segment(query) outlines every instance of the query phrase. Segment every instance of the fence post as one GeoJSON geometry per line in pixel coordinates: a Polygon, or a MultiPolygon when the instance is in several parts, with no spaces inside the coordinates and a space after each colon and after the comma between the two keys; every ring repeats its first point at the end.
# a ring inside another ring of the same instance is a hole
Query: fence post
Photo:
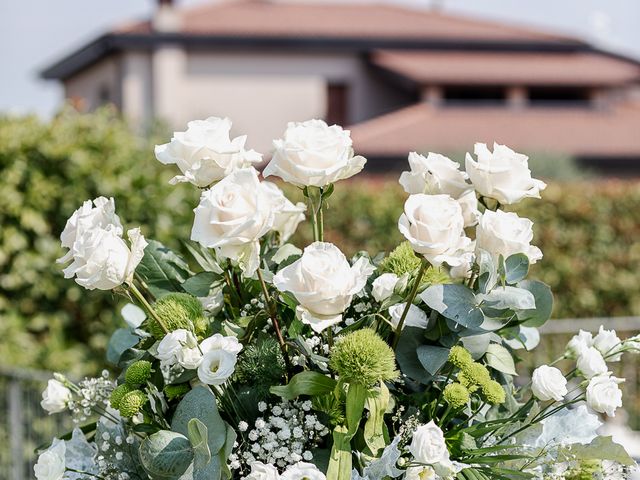
{"type": "Polygon", "coordinates": [[[24,432],[22,402],[22,389],[20,380],[14,377],[10,381],[8,392],[9,420],[9,438],[11,457],[11,480],[21,480],[25,479],[24,472],[25,465],[24,460],[24,432]]]}

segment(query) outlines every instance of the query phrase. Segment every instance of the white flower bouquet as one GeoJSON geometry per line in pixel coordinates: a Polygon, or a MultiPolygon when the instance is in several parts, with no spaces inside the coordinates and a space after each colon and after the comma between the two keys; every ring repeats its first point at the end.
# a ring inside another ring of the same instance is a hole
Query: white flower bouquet
{"type": "Polygon", "coordinates": [[[193,123],[155,151],[158,160],[181,169],[172,182],[189,182],[202,190],[185,259],[156,241],[146,241],[138,229],[129,229],[126,242],[113,199],[100,198],[86,202],[71,216],[62,235],[64,274],[87,289],[111,290],[131,300],[121,311],[126,324],[111,336],[107,357],[120,374],[112,381],[108,373],[76,383],[57,373],[43,394],[42,407],[51,413],[70,411],[79,426],[41,452],[34,471],[39,480],[94,478],[106,480],[214,480],[236,478],[256,480],[509,479],[624,478],[635,464],[622,447],[597,433],[603,413],[612,417],[621,405],[620,380],[612,375],[607,364],[638,348],[638,338],[620,340],[613,331],[581,332],[571,340],[562,359],[565,373],[552,364],[536,368],[529,383],[516,376],[517,350],[533,350],[539,341],[538,329],[552,314],[552,294],[544,283],[526,278],[531,264],[542,259],[542,252],[532,244],[532,222],[500,208],[526,197],[539,197],[546,184],[531,177],[526,157],[498,144],[491,152],[483,143],[475,146],[476,159],[467,155],[465,172],[443,155],[410,153],[410,168],[399,180],[409,195],[397,224],[406,241],[387,255],[362,252],[350,259],[323,238],[323,217],[335,183],[359,173],[367,160],[354,154],[348,130],[316,120],[289,125],[264,172],[301,188],[307,203],[292,204],[275,184],[262,180],[253,166],[261,155],[245,149],[245,136],[230,140],[230,120],[211,118],[193,123]],[[307,212],[315,241],[302,250],[287,242],[307,212]]]}

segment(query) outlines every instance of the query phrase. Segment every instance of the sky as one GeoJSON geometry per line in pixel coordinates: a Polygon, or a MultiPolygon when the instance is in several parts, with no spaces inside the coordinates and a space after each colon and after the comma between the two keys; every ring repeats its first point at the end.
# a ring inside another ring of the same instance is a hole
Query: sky
{"type": "MultiPolygon", "coordinates": [[[[62,102],[63,94],[61,86],[54,81],[45,81],[38,78],[38,71],[117,24],[150,16],[156,3],[152,0],[0,0],[0,63],[3,67],[0,77],[0,112],[24,113],[33,112],[43,116],[50,116],[62,102]]],[[[640,58],[640,0],[385,0],[390,3],[404,4],[417,7],[426,7],[435,3],[444,11],[509,22],[582,37],[605,48],[640,58]]],[[[176,0],[182,6],[202,3],[208,0],[176,0]]],[[[367,0],[356,0],[363,4],[367,0]]]]}

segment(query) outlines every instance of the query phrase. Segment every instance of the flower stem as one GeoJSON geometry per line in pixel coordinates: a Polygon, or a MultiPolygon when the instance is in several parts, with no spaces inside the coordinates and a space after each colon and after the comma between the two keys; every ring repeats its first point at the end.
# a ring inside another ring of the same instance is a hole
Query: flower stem
{"type": "Polygon", "coordinates": [[[312,228],[314,241],[324,241],[323,214],[322,208],[323,204],[323,189],[320,187],[305,187],[305,195],[308,201],[309,208],[311,215],[312,228]]]}
{"type": "Polygon", "coordinates": [[[397,346],[402,330],[404,323],[409,311],[411,305],[417,294],[418,289],[427,267],[428,263],[423,257],[421,264],[420,269],[410,292],[408,297],[406,299],[405,307],[403,311],[397,327],[395,333],[393,341],[391,346],[394,350],[397,346]]]}
{"type": "Polygon", "coordinates": [[[291,367],[288,356],[286,344],[282,335],[276,313],[277,311],[275,304],[273,302],[259,267],[256,272],[263,292],[268,312],[272,322],[286,365],[287,371],[290,371],[291,367]]]}
{"type": "Polygon", "coordinates": [[[160,319],[153,309],[144,296],[132,282],[129,286],[130,291],[138,300],[144,307],[148,312],[161,327],[166,335],[170,332],[165,323],[162,319],[160,319]]]}

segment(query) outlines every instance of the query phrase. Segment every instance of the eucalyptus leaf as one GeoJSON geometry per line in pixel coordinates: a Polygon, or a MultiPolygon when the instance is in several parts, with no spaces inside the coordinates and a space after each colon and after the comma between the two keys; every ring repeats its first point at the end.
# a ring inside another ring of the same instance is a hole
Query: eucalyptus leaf
{"type": "Polygon", "coordinates": [[[469,351],[475,361],[480,358],[485,355],[491,341],[492,336],[489,332],[484,334],[468,336],[461,338],[464,347],[469,351]]]}
{"type": "Polygon", "coordinates": [[[188,426],[190,421],[195,418],[199,420],[207,427],[208,433],[208,442],[211,455],[215,456],[224,445],[226,438],[226,424],[219,415],[215,397],[209,388],[204,386],[199,386],[194,388],[186,394],[178,405],[174,414],[171,429],[186,436],[189,432],[188,426]]]}
{"type": "Polygon", "coordinates": [[[518,253],[508,257],[505,261],[505,279],[508,284],[514,284],[522,280],[527,276],[529,269],[529,258],[524,253],[518,253]]]}
{"type": "Polygon", "coordinates": [[[442,347],[429,345],[422,345],[417,348],[417,356],[420,363],[429,374],[435,376],[437,373],[447,361],[450,349],[442,347]]]}
{"type": "Polygon", "coordinates": [[[488,346],[486,354],[486,360],[488,365],[494,369],[503,373],[511,375],[517,375],[513,358],[511,354],[506,348],[501,345],[493,343],[488,346]]]}
{"type": "Polygon", "coordinates": [[[485,294],[480,294],[476,297],[483,303],[494,309],[501,310],[509,309],[514,311],[535,309],[536,305],[534,295],[529,291],[525,289],[511,286],[499,286],[485,294]]]}
{"type": "Polygon", "coordinates": [[[420,298],[431,308],[437,311],[445,317],[465,327],[472,328],[476,328],[481,325],[484,320],[484,316],[478,305],[475,295],[468,287],[456,284],[446,284],[444,285],[435,285],[428,287],[425,291],[420,294],[420,298]]]}
{"type": "Polygon", "coordinates": [[[194,457],[194,452],[188,439],[183,435],[176,432],[165,430],[161,430],[143,439],[139,449],[139,456],[141,464],[152,480],[177,480],[187,471],[194,457]]]}
{"type": "Polygon", "coordinates": [[[395,352],[397,361],[400,367],[401,372],[408,377],[414,380],[426,384],[434,377],[426,371],[418,358],[417,349],[424,343],[424,331],[416,327],[405,327],[403,329],[395,352]]]}
{"type": "Polygon", "coordinates": [[[133,334],[130,329],[119,328],[112,334],[107,347],[107,361],[114,365],[118,365],[121,357],[125,351],[137,345],[140,340],[138,336],[133,334]]]}
{"type": "Polygon", "coordinates": [[[553,308],[553,295],[548,285],[542,282],[535,280],[525,280],[518,283],[518,287],[526,290],[532,293],[535,299],[535,309],[532,309],[518,312],[518,318],[522,321],[525,326],[534,327],[540,327],[550,318],[553,308]]]}
{"type": "Polygon", "coordinates": [[[194,451],[194,461],[195,469],[202,468],[211,461],[211,452],[208,443],[208,430],[205,424],[195,417],[189,421],[187,426],[188,432],[188,437],[194,451]]]}

